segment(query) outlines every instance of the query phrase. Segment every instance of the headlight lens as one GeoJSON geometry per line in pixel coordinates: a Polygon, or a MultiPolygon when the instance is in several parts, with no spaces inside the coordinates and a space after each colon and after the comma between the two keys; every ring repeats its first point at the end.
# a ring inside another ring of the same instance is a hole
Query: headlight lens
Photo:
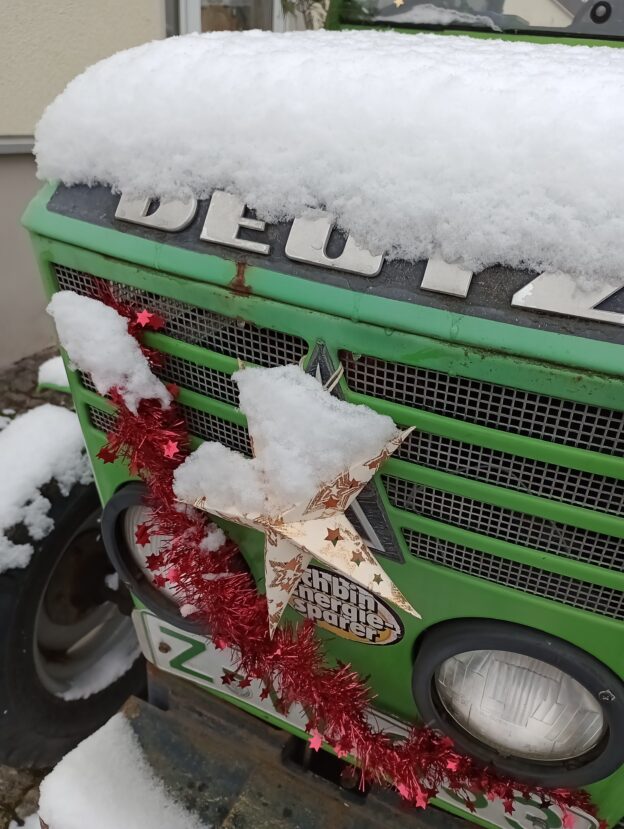
{"type": "Polygon", "coordinates": [[[606,728],[600,705],[590,692],[569,675],[540,660],[509,651],[475,650],[457,654],[443,662],[436,672],[434,681],[440,701],[450,716],[470,735],[504,754],[537,761],[563,761],[581,756],[598,744],[606,728]]]}
{"type": "MultiPolygon", "coordinates": [[[[137,505],[127,508],[123,516],[123,532],[126,543],[134,561],[145,575],[152,585],[155,575],[161,575],[166,576],[166,568],[151,570],[146,563],[149,556],[161,552],[168,540],[166,536],[151,536],[150,541],[144,545],[139,545],[136,540],[136,532],[139,525],[149,521],[151,516],[151,510],[143,505],[137,505]]],[[[157,589],[178,604],[180,603],[174,590],[170,586],[166,585],[157,589]]]]}

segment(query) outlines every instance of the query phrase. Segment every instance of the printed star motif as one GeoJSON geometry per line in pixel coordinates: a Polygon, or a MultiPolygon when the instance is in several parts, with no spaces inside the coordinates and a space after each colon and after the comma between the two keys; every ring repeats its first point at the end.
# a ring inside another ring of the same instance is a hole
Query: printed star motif
{"type": "Polygon", "coordinates": [[[145,309],[140,312],[136,314],[136,322],[143,327],[149,325],[153,315],[145,309]]]}
{"type": "Polygon", "coordinates": [[[162,588],[166,586],[166,580],[164,576],[160,574],[153,575],[152,581],[153,585],[157,588],[162,588]]]}
{"type": "Polygon", "coordinates": [[[400,8],[403,4],[404,5],[405,0],[393,0],[393,2],[396,8],[400,8]]]}
{"type": "Polygon", "coordinates": [[[178,451],[178,442],[169,440],[163,449],[163,453],[166,458],[170,459],[174,458],[178,451]]]}
{"type": "Polygon", "coordinates": [[[221,678],[221,684],[228,686],[233,682],[235,678],[235,673],[225,670],[221,678]]]}
{"type": "Polygon", "coordinates": [[[251,685],[251,681],[248,677],[244,677],[246,678],[241,679],[238,684],[240,688],[243,688],[248,687],[251,685]]]}
{"type": "Polygon", "coordinates": [[[310,748],[315,751],[319,751],[322,746],[323,741],[322,736],[318,731],[319,730],[313,729],[312,736],[309,742],[310,748]]]}
{"type": "MultiPolygon", "coordinates": [[[[374,475],[378,465],[375,459],[365,458],[338,474],[334,480],[324,484],[310,500],[296,505],[281,514],[271,515],[255,513],[244,513],[235,507],[228,509],[215,509],[208,495],[189,502],[192,506],[223,518],[262,531],[265,536],[265,587],[269,633],[272,638],[293,593],[313,558],[379,596],[388,600],[405,612],[420,618],[417,612],[387,575],[345,514],[346,510],[374,475]]],[[[411,428],[397,434],[377,456],[389,457],[411,432],[411,428]]]]}
{"type": "Polygon", "coordinates": [[[145,546],[150,543],[150,538],[149,525],[145,522],[138,525],[135,530],[135,539],[136,543],[140,546],[145,546]]]}
{"type": "Polygon", "coordinates": [[[340,531],[338,528],[333,529],[329,527],[326,537],[325,535],[325,540],[329,541],[335,546],[342,538],[340,531]]]}
{"type": "Polygon", "coordinates": [[[97,457],[105,463],[112,463],[116,461],[116,454],[107,446],[103,446],[97,454],[97,457]]]}

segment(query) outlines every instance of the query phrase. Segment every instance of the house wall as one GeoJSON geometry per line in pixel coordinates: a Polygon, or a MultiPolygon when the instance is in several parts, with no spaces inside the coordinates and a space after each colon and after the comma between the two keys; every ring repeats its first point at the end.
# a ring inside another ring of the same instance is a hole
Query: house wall
{"type": "Polygon", "coordinates": [[[91,64],[118,51],[165,35],[165,0],[19,0],[19,2],[0,2],[0,369],[51,344],[54,340],[52,327],[44,312],[43,294],[27,235],[19,223],[22,212],[41,184],[35,177],[35,166],[29,147],[34,128],[45,107],[60,93],[69,81],[91,64]]]}
{"type": "Polygon", "coordinates": [[[0,136],[30,135],[45,106],[64,88],[68,81],[89,65],[122,49],[164,36],[165,26],[165,4],[162,0],[27,0],[0,3],[0,136]]]}

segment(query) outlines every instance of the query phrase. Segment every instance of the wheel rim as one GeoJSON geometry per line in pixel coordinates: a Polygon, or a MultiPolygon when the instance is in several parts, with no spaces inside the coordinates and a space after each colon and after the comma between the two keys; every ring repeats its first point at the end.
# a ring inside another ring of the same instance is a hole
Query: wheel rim
{"type": "Polygon", "coordinates": [[[131,619],[122,613],[111,599],[114,595],[105,585],[105,578],[112,570],[101,541],[99,523],[100,509],[93,512],[76,530],[60,556],[49,578],[40,600],[35,621],[33,650],[36,670],[42,685],[52,694],[68,701],[83,698],[101,690],[126,672],[140,651],[131,619]]]}

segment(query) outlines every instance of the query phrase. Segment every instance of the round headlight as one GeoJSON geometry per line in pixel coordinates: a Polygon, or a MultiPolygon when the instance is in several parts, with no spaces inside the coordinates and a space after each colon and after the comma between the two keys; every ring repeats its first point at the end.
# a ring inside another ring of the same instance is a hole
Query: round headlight
{"type": "Polygon", "coordinates": [[[517,779],[549,786],[579,787],[607,777],[624,763],[624,682],[594,656],[564,640],[538,630],[502,621],[461,619],[441,624],[424,633],[418,649],[413,671],[412,684],[416,705],[425,723],[449,735],[460,750],[517,779]]]}
{"type": "MultiPolygon", "coordinates": [[[[136,536],[139,526],[150,521],[152,511],[144,505],[133,505],[126,509],[122,515],[123,534],[131,556],[151,585],[156,575],[166,576],[166,568],[150,569],[147,562],[150,556],[160,553],[167,543],[167,537],[151,535],[147,544],[143,545],[137,542],[136,536]]],[[[174,590],[167,583],[163,586],[158,588],[160,592],[166,594],[174,601],[179,602],[174,590]]]]}
{"type": "Polygon", "coordinates": [[[503,754],[542,761],[562,761],[583,756],[599,743],[605,732],[605,720],[600,703],[590,692],[568,674],[538,659],[510,651],[476,650],[457,654],[443,662],[435,673],[435,688],[444,708],[465,731],[503,754]]]}
{"type": "Polygon", "coordinates": [[[150,555],[159,553],[167,542],[167,538],[163,536],[151,536],[148,542],[144,545],[137,542],[137,531],[140,525],[150,521],[152,511],[145,505],[146,489],[142,483],[132,482],[123,487],[108,501],[103,510],[101,524],[102,536],[107,553],[115,569],[126,586],[144,605],[161,619],[183,629],[195,632],[203,630],[203,626],[191,616],[181,613],[182,600],[167,581],[154,583],[156,575],[167,577],[167,568],[152,570],[146,561],[150,555]]]}

